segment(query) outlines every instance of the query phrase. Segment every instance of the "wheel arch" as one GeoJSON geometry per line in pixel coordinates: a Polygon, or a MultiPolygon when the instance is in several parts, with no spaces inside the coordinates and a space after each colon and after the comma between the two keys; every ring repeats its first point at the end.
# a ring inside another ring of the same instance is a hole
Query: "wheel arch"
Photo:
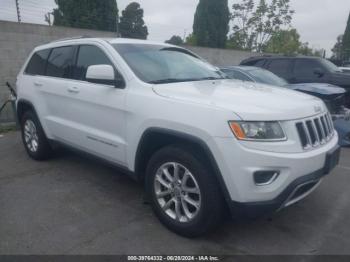
{"type": "Polygon", "coordinates": [[[149,161],[153,154],[160,149],[166,146],[173,145],[182,145],[196,152],[203,159],[208,163],[218,182],[224,197],[226,201],[231,201],[231,197],[221,174],[221,172],[213,154],[206,142],[202,139],[187,133],[161,128],[148,128],[142,135],[136,151],[135,164],[135,173],[139,181],[143,182],[145,177],[145,172],[149,161]]]}
{"type": "Polygon", "coordinates": [[[17,103],[16,110],[16,115],[18,119],[18,120],[21,124],[21,120],[24,113],[29,110],[31,111],[38,116],[34,106],[30,101],[23,99],[19,99],[17,103]]]}

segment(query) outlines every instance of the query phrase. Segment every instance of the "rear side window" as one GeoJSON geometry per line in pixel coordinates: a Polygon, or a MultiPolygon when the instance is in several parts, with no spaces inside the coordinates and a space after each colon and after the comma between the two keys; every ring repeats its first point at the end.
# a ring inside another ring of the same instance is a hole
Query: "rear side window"
{"type": "Polygon", "coordinates": [[[92,65],[109,65],[113,66],[113,65],[110,60],[102,50],[95,46],[89,45],[83,45],[85,46],[80,46],[76,65],[74,72],[74,79],[81,80],[86,80],[86,76],[87,68],[92,65]]]}
{"type": "Polygon", "coordinates": [[[46,49],[48,50],[37,51],[39,52],[34,53],[29,62],[25,70],[26,75],[27,74],[34,75],[43,75],[45,74],[45,70],[47,59],[49,55],[50,51],[50,49],[46,49]]]}
{"type": "Polygon", "coordinates": [[[251,66],[262,67],[264,65],[265,61],[265,59],[261,59],[257,60],[249,61],[245,63],[244,64],[244,65],[251,66]]]}
{"type": "Polygon", "coordinates": [[[290,64],[291,60],[285,59],[274,59],[276,60],[271,60],[271,61],[268,67],[269,71],[270,71],[283,78],[287,78],[286,79],[290,77],[290,64]]]}
{"type": "Polygon", "coordinates": [[[265,63],[266,60],[262,59],[263,60],[258,60],[254,65],[254,66],[259,67],[263,67],[265,63]]]}
{"type": "Polygon", "coordinates": [[[54,48],[51,53],[49,57],[47,65],[46,74],[48,76],[62,78],[69,78],[71,77],[71,73],[73,66],[73,47],[69,46],[68,47],[64,47],[54,48]]]}

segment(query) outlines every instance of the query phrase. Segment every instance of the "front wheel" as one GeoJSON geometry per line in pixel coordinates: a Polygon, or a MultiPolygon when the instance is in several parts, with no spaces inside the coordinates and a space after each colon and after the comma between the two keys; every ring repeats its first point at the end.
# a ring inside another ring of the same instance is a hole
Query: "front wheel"
{"type": "Polygon", "coordinates": [[[171,230],[183,236],[190,237],[197,237],[215,229],[221,220],[223,211],[223,200],[218,185],[214,176],[203,160],[197,159],[191,151],[177,146],[172,146],[160,150],[152,157],[148,166],[146,177],[146,187],[154,212],[163,224],[171,230]]]}

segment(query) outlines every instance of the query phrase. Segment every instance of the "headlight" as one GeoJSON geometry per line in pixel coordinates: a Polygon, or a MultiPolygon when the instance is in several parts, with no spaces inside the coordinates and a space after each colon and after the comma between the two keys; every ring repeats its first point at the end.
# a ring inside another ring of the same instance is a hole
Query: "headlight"
{"type": "Polygon", "coordinates": [[[281,141],[286,140],[286,136],[279,122],[254,122],[234,121],[230,121],[229,124],[232,131],[236,137],[240,140],[246,140],[267,141],[281,141]]]}

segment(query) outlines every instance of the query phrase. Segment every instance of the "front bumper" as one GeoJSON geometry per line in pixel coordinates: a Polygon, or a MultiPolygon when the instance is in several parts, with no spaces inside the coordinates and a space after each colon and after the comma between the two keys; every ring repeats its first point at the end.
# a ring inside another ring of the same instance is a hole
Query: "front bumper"
{"type": "Polygon", "coordinates": [[[265,215],[270,214],[278,210],[282,209],[291,205],[301,200],[307,196],[315,190],[320,184],[323,178],[330,173],[337,164],[338,164],[340,155],[340,147],[336,146],[334,149],[328,152],[328,156],[324,167],[310,174],[300,177],[292,182],[288,187],[273,200],[259,202],[241,203],[233,201],[229,205],[231,213],[233,218],[238,219],[253,219],[265,215]]]}
{"type": "Polygon", "coordinates": [[[299,153],[279,153],[254,150],[241,145],[230,139],[220,138],[216,138],[212,148],[214,148],[214,154],[222,175],[223,181],[226,187],[228,194],[226,198],[232,214],[236,218],[243,217],[254,218],[263,214],[270,213],[290,205],[300,200],[312,192],[321,182],[323,177],[329,173],[336,164],[333,159],[331,166],[327,160],[329,155],[337,155],[335,162],[338,161],[340,149],[338,145],[338,137],[337,134],[328,143],[316,149],[299,153]],[[276,180],[272,183],[265,186],[259,186],[254,182],[253,173],[260,170],[279,170],[280,174],[276,180]],[[218,148],[215,152],[215,144],[218,148]]]}

